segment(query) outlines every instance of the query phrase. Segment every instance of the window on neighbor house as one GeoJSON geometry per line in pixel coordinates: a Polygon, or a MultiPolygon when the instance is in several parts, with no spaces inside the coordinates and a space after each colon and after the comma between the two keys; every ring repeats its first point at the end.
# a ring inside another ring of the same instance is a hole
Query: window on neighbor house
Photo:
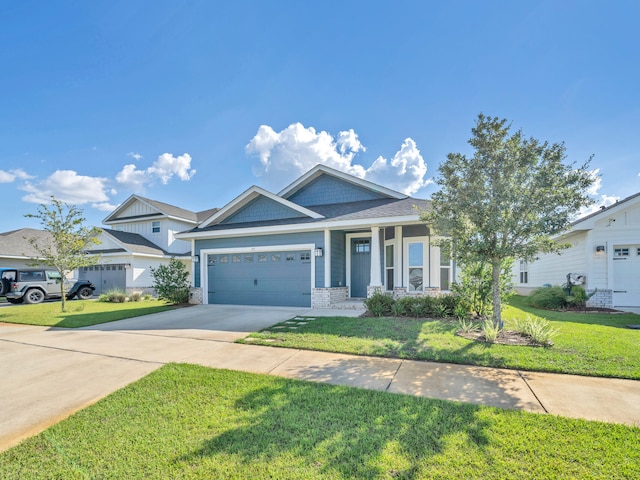
{"type": "Polygon", "coordinates": [[[528,284],[528,262],[525,260],[520,260],[520,264],[519,281],[520,284],[528,284]]]}
{"type": "Polygon", "coordinates": [[[440,249],[440,289],[444,291],[450,290],[450,283],[451,263],[451,259],[445,254],[440,249]]]}
{"type": "Polygon", "coordinates": [[[386,286],[386,290],[391,291],[394,289],[394,245],[386,245],[385,250],[385,270],[386,286]]]}
{"type": "Polygon", "coordinates": [[[160,233],[160,221],[153,221],[152,224],[152,233],[160,233]]]}

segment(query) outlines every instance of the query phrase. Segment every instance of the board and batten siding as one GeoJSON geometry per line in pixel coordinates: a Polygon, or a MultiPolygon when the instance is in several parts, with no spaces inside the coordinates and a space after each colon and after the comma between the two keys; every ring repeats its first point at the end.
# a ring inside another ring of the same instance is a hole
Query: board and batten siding
{"type": "Polygon", "coordinates": [[[387,198],[385,195],[360,186],[355,185],[340,179],[326,175],[323,175],[300,190],[289,197],[287,199],[301,206],[308,207],[315,205],[326,205],[377,199],[383,198],[387,198]]]}
{"type": "Polygon", "coordinates": [[[118,218],[134,217],[138,216],[159,214],[160,212],[155,208],[139,201],[134,201],[131,205],[122,211],[118,216],[118,218]]]}
{"type": "Polygon", "coordinates": [[[570,244],[571,246],[563,251],[560,255],[553,253],[540,255],[538,259],[528,263],[528,284],[521,284],[519,281],[520,265],[518,260],[515,261],[513,269],[514,277],[514,283],[518,290],[523,289],[540,287],[546,284],[555,285],[561,285],[566,282],[567,274],[572,273],[578,273],[587,276],[588,288],[590,288],[589,267],[587,256],[587,236],[585,232],[577,232],[564,238],[561,242],[570,244]]]}
{"type": "MultiPolygon", "coordinates": [[[[264,247],[275,246],[281,246],[303,244],[313,244],[324,249],[324,231],[318,231],[316,232],[304,232],[288,234],[261,235],[253,236],[225,238],[201,239],[196,239],[194,254],[200,255],[201,250],[224,248],[264,247]]],[[[316,287],[324,287],[324,256],[315,258],[315,283],[316,287]]],[[[201,287],[200,276],[200,268],[196,268],[195,273],[194,286],[201,287]]]]}

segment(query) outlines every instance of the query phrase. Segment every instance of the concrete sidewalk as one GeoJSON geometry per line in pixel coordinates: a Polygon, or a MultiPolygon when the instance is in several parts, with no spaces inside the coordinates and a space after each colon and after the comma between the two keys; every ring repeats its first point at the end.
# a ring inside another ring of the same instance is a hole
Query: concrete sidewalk
{"type": "Polygon", "coordinates": [[[291,378],[515,409],[640,426],[640,381],[560,375],[437,363],[366,357],[231,343],[225,339],[215,339],[208,333],[206,339],[192,338],[196,333],[174,330],[174,337],[167,333],[159,335],[156,330],[123,330],[115,328],[116,321],[111,329],[64,329],[18,326],[0,326],[0,434],[0,452],[169,362],[187,362],[212,367],[276,375],[291,378]]]}

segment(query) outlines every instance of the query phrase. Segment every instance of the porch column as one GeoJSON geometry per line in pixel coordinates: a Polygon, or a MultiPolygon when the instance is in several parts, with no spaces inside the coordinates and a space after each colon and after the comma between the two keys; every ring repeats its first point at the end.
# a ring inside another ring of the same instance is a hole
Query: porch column
{"type": "Polygon", "coordinates": [[[372,234],[371,243],[371,254],[370,261],[371,259],[370,274],[370,286],[381,286],[381,269],[380,264],[381,260],[380,253],[380,228],[377,226],[372,226],[371,229],[372,234]]]}
{"type": "Polygon", "coordinates": [[[331,288],[331,233],[329,229],[324,229],[324,254],[323,252],[324,259],[324,288],[331,288]]]}
{"type": "Polygon", "coordinates": [[[402,253],[403,245],[402,230],[402,226],[395,226],[394,245],[394,257],[393,261],[394,269],[394,287],[403,287],[403,272],[402,253]]]}

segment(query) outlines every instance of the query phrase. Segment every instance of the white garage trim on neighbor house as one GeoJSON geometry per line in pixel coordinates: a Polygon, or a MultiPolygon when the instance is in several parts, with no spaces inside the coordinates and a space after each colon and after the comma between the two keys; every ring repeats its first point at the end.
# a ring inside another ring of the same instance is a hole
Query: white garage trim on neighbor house
{"type": "Polygon", "coordinates": [[[560,285],[566,282],[568,274],[582,277],[586,291],[597,291],[590,301],[590,305],[605,307],[640,307],[640,192],[574,222],[566,233],[556,238],[558,242],[569,243],[570,247],[559,254],[545,254],[532,263],[521,262],[514,267],[514,277],[516,288],[519,293],[526,294],[536,288],[546,284],[560,285]]]}

